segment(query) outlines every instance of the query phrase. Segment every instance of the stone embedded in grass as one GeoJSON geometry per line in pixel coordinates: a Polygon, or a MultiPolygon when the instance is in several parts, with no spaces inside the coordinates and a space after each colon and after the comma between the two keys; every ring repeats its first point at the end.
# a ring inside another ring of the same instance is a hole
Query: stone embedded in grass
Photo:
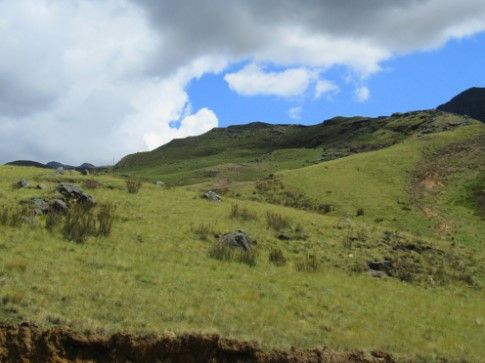
{"type": "Polygon", "coordinates": [[[23,179],[19,181],[18,181],[16,185],[17,185],[18,188],[27,188],[31,185],[30,184],[27,180],[23,179]]]}
{"type": "Polygon", "coordinates": [[[21,204],[28,204],[31,206],[32,210],[35,215],[41,215],[48,212],[49,210],[49,204],[44,200],[40,198],[32,198],[31,200],[23,201],[21,201],[21,204]]]}
{"type": "Polygon", "coordinates": [[[56,199],[52,201],[50,205],[51,209],[52,210],[58,213],[65,213],[68,211],[68,207],[66,203],[62,200],[58,199],[56,199]]]}
{"type": "Polygon", "coordinates": [[[60,183],[57,188],[57,191],[61,193],[65,198],[73,200],[90,205],[96,204],[96,198],[84,192],[79,185],[66,183],[60,183]]]}
{"type": "Polygon", "coordinates": [[[221,202],[222,201],[222,197],[218,194],[213,191],[209,191],[204,194],[203,193],[203,198],[207,199],[211,201],[217,202],[221,202]]]}
{"type": "Polygon", "coordinates": [[[244,231],[239,230],[234,232],[225,234],[219,239],[222,245],[232,246],[240,248],[246,251],[250,251],[255,243],[255,241],[250,238],[244,231]]]}

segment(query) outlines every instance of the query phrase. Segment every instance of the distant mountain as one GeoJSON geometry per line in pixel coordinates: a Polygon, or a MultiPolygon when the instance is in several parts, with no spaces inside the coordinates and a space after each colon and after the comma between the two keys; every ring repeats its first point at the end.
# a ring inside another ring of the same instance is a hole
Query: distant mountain
{"type": "Polygon", "coordinates": [[[453,98],[448,102],[438,107],[438,110],[457,114],[462,115],[467,115],[471,117],[480,121],[485,122],[485,88],[479,88],[475,87],[467,90],[461,93],[453,98]]]}
{"type": "Polygon", "coordinates": [[[75,167],[73,166],[68,165],[60,163],[61,162],[52,161],[47,163],[46,162],[46,166],[50,168],[55,169],[62,168],[66,170],[75,169],[75,167]]]}
{"type": "Polygon", "coordinates": [[[6,163],[5,165],[19,166],[32,167],[44,168],[48,168],[46,165],[38,162],[27,160],[16,160],[18,161],[14,161],[6,163]]]}
{"type": "Polygon", "coordinates": [[[86,170],[97,169],[97,167],[92,164],[88,163],[84,163],[79,166],[73,166],[64,164],[56,161],[52,161],[45,164],[39,162],[28,160],[19,160],[15,161],[9,162],[4,165],[20,166],[31,167],[54,169],[62,168],[65,170],[86,170]]]}

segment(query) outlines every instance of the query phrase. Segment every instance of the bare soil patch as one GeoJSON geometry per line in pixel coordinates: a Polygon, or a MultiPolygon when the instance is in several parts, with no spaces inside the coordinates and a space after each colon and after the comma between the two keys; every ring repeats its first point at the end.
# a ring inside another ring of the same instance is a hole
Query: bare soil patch
{"type": "Polygon", "coordinates": [[[395,361],[389,354],[377,351],[369,353],[359,352],[338,352],[325,348],[309,350],[302,350],[292,349],[288,351],[263,351],[256,342],[245,342],[222,338],[217,335],[208,335],[188,334],[177,336],[172,333],[167,333],[161,336],[151,336],[139,337],[122,333],[109,336],[86,333],[80,333],[62,328],[43,330],[27,322],[17,326],[0,325],[0,362],[115,362],[224,362],[343,362],[376,363],[380,362],[390,363],[395,361]]]}

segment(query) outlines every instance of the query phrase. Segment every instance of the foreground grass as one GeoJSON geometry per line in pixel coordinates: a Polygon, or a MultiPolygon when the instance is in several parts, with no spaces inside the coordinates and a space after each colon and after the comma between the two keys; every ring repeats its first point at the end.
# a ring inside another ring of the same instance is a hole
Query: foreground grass
{"type": "MultiPolygon", "coordinates": [[[[19,316],[42,325],[67,325],[77,329],[98,329],[110,332],[122,330],[143,333],[169,330],[217,332],[227,336],[260,340],[265,347],[311,347],[324,345],[342,349],[381,349],[410,358],[421,356],[428,360],[439,357],[478,361],[484,356],[483,333],[485,319],[484,290],[453,282],[443,287],[432,287],[402,282],[396,279],[374,279],[363,273],[350,273],[345,267],[359,258],[360,250],[349,250],[341,243],[349,230],[341,227],[342,219],[258,202],[227,200],[219,204],[200,199],[199,194],[185,188],[163,189],[154,185],[144,184],[137,195],[128,194],[121,179],[106,176],[96,178],[102,185],[91,192],[102,202],[112,201],[117,207],[113,233],[108,237],[89,238],[83,245],[65,241],[59,231],[49,232],[42,227],[43,219],[38,217],[34,226],[0,227],[0,295],[2,303],[0,318],[19,316]],[[212,235],[242,229],[256,239],[258,253],[256,266],[210,258],[208,252],[216,239],[212,235]],[[303,230],[306,237],[290,236],[290,240],[278,240],[278,232],[267,226],[267,212],[282,214],[293,229],[303,230]],[[317,272],[298,272],[294,266],[310,253],[316,255],[320,264],[317,272]],[[289,262],[284,266],[278,267],[267,261],[272,248],[281,248],[289,262]],[[246,220],[230,217],[235,202],[256,216],[246,220]],[[196,233],[201,225],[208,231],[205,240],[196,233]]],[[[0,167],[1,203],[13,206],[21,199],[52,193],[56,178],[42,170],[24,168],[0,167]],[[11,184],[21,178],[36,179],[49,186],[50,190],[12,189],[11,184]]],[[[352,222],[355,228],[365,229],[368,241],[376,241],[385,229],[364,221],[352,222]]],[[[87,178],[72,174],[62,178],[81,182],[87,178]]],[[[446,241],[428,240],[434,244],[448,249],[446,241]]]]}

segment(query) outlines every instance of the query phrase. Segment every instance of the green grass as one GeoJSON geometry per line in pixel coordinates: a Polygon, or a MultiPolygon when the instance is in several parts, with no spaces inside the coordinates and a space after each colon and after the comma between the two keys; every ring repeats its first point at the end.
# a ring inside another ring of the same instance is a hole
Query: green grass
{"type": "MultiPolygon", "coordinates": [[[[68,325],[75,329],[99,329],[109,332],[122,330],[140,333],[160,332],[165,330],[215,332],[231,337],[257,339],[266,347],[312,347],[324,345],[340,349],[381,349],[406,357],[424,356],[428,359],[439,356],[457,359],[479,360],[485,353],[482,338],[485,311],[485,292],[454,280],[442,287],[402,282],[395,278],[378,279],[349,271],[348,266],[366,257],[365,252],[357,248],[350,250],[342,243],[348,232],[339,216],[320,214],[257,202],[226,199],[223,203],[213,203],[200,199],[198,192],[182,187],[167,190],[146,183],[135,196],[127,193],[122,179],[101,175],[96,178],[102,185],[91,191],[101,203],[110,202],[117,206],[112,232],[109,237],[90,237],[82,244],[66,241],[59,232],[48,232],[42,225],[42,217],[35,226],[1,227],[0,294],[8,309],[14,309],[20,317],[44,326],[68,325]],[[256,265],[214,259],[209,256],[210,247],[218,240],[210,234],[206,241],[194,232],[194,226],[209,224],[218,234],[242,228],[257,241],[256,265]],[[276,231],[266,226],[267,212],[281,214],[292,226],[299,224],[308,236],[304,239],[280,240],[276,231]],[[297,265],[310,254],[315,256],[320,265],[318,271],[298,271],[297,265]],[[257,216],[249,219],[231,218],[231,207],[236,202],[257,216]],[[284,253],[288,264],[279,267],[268,261],[269,254],[276,248],[284,253]]],[[[39,169],[0,167],[2,202],[14,207],[17,201],[36,195],[51,195],[54,178],[39,169]],[[50,186],[48,191],[12,189],[11,184],[20,178],[37,179],[50,186]]],[[[379,252],[379,241],[385,229],[366,220],[354,220],[350,221],[352,230],[365,229],[366,240],[379,252]]],[[[446,241],[427,240],[431,245],[447,250],[452,249],[446,241]]],[[[89,178],[74,174],[62,178],[80,181],[89,178]]],[[[478,270],[475,277],[483,283],[483,275],[478,270]]]]}
{"type": "MultiPolygon", "coordinates": [[[[17,209],[19,201],[35,197],[53,198],[57,181],[84,183],[95,178],[96,188],[85,190],[95,196],[99,203],[113,205],[114,218],[111,233],[89,235],[84,242],[76,243],[63,237],[62,224],[47,231],[44,216],[36,217],[33,223],[13,227],[0,225],[0,322],[28,320],[43,326],[66,325],[78,330],[90,329],[110,332],[159,333],[167,330],[211,332],[242,339],[257,339],[267,348],[327,346],[338,349],[374,349],[388,351],[404,359],[431,361],[444,357],[452,361],[480,361],[485,354],[483,335],[485,320],[485,226],[470,196],[482,182],[482,153],[457,152],[443,159],[440,152],[485,133],[484,126],[475,124],[445,132],[409,138],[390,147],[323,162],[319,159],[338,149],[296,148],[269,150],[258,156],[240,150],[234,153],[206,155],[209,150],[197,150],[202,157],[185,161],[184,155],[160,166],[154,157],[151,166],[139,171],[127,167],[121,172],[149,179],[161,179],[170,185],[200,183],[166,189],[145,181],[137,194],[128,194],[124,179],[114,175],[84,176],[72,171],[61,177],[49,170],[4,166],[0,167],[0,208],[17,209]],[[413,187],[414,175],[429,164],[448,166],[442,187],[417,201],[413,187]],[[256,252],[250,256],[215,251],[219,235],[242,229],[256,241],[256,252]],[[368,262],[393,260],[392,277],[377,279],[368,275],[368,262]],[[441,217],[453,222],[453,234],[442,234],[436,227],[436,220],[426,217],[421,208],[430,207],[441,217]],[[215,203],[200,198],[201,191],[216,187],[225,191],[223,202],[215,203]],[[11,186],[21,178],[48,186],[48,190],[18,189],[11,186]],[[260,184],[259,193],[254,181],[271,173],[276,175],[260,184]],[[326,212],[314,207],[324,203],[336,208],[326,212]]],[[[378,146],[394,140],[403,124],[396,115],[383,130],[376,129],[378,146]]],[[[410,128],[423,121],[419,112],[404,116],[410,128]]],[[[367,131],[351,141],[354,146],[367,140],[367,131]]],[[[328,140],[338,139],[338,127],[328,140]]],[[[346,124],[354,127],[359,118],[346,124]]]]}

